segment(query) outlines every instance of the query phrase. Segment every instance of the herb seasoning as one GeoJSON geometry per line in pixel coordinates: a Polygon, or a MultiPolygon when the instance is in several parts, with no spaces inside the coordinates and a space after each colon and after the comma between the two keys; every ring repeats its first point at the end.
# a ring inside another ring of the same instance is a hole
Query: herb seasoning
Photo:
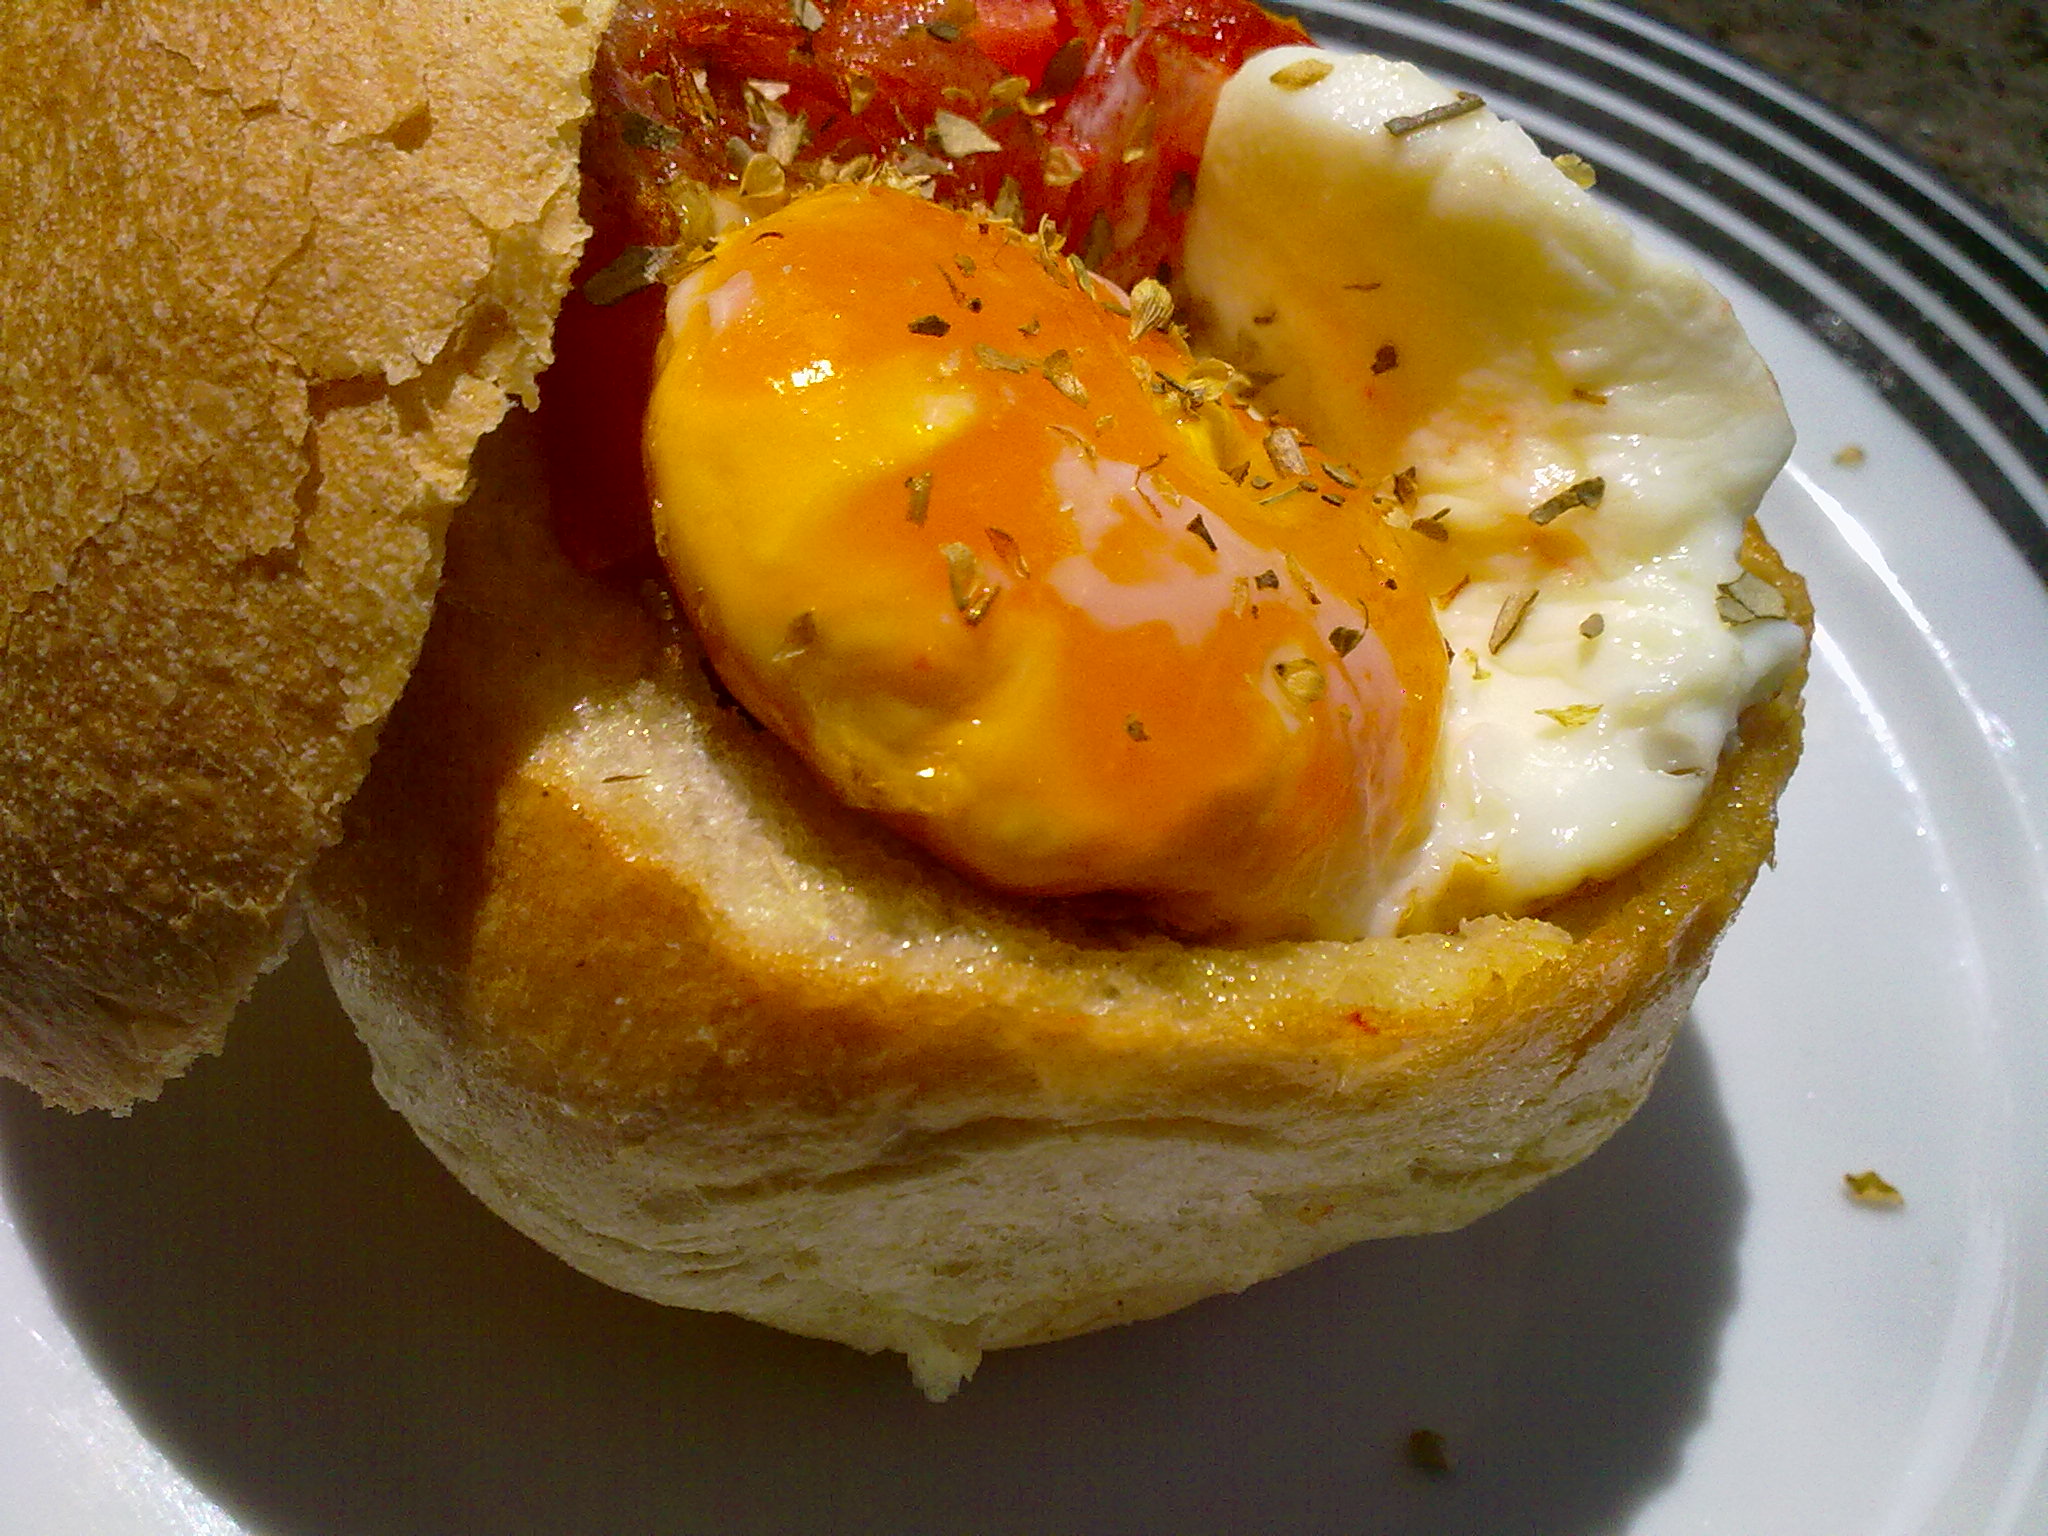
{"type": "Polygon", "coordinates": [[[1275,70],[1269,77],[1270,83],[1284,91],[1299,91],[1319,83],[1332,73],[1334,66],[1326,59],[1308,58],[1298,60],[1275,70]]]}
{"type": "Polygon", "coordinates": [[[1509,594],[1502,602],[1489,636],[1488,648],[1489,654],[1497,654],[1514,637],[1538,594],[1536,587],[1525,587],[1509,594]]]}
{"type": "Polygon", "coordinates": [[[1596,476],[1578,482],[1547,499],[1528,514],[1530,520],[1540,526],[1546,525],[1570,510],[1581,507],[1591,510],[1597,509],[1604,498],[1605,483],[1603,477],[1596,476]]]}
{"type": "Polygon", "coordinates": [[[1462,117],[1483,107],[1484,99],[1471,93],[1459,91],[1451,102],[1444,103],[1416,114],[1399,116],[1386,120],[1383,126],[1390,135],[1399,138],[1462,117]]]}

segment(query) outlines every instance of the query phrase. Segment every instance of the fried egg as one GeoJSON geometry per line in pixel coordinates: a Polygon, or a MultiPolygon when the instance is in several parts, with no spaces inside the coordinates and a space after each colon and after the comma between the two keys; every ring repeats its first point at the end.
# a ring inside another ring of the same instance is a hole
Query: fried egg
{"type": "Polygon", "coordinates": [[[1773,690],[1803,653],[1797,628],[1731,601],[1743,525],[1791,447],[1777,390],[1722,299],[1690,268],[1649,251],[1517,129],[1405,64],[1281,49],[1254,60],[1222,92],[1195,195],[1184,274],[1205,362],[1164,325],[1171,304],[1155,283],[1126,296],[1061,255],[1056,242],[879,186],[832,186],[726,237],[672,289],[645,441],[658,541],[678,593],[728,687],[838,793],[978,880],[1028,896],[1129,895],[1172,929],[1203,936],[1352,938],[1522,910],[1635,862],[1690,819],[1742,707],[1773,690]]]}
{"type": "Polygon", "coordinates": [[[1425,572],[1453,658],[1436,761],[1434,824],[1368,926],[1442,928],[1478,911],[1514,912],[1629,866],[1691,819],[1742,708],[1774,691],[1804,652],[1795,626],[1745,605],[1737,555],[1746,521],[1790,452],[1792,434],[1774,382],[1723,298],[1691,267],[1647,248],[1582,188],[1583,166],[1553,164],[1522,131],[1406,63],[1286,48],[1255,57],[1223,90],[1209,135],[1189,230],[1185,277],[1202,338],[1268,384],[1260,398],[1308,425],[1329,450],[1395,487],[1396,515],[1428,538],[1425,572]]]}
{"type": "Polygon", "coordinates": [[[1166,300],[1154,284],[1129,297],[1062,257],[1055,242],[877,185],[818,191],[726,239],[673,289],[645,438],[658,541],[678,592],[728,687],[852,805],[868,810],[976,879],[1025,895],[1127,894],[1182,932],[1242,936],[1351,934],[1397,860],[1422,836],[1445,658],[1426,597],[1393,533],[1351,489],[1355,476],[1227,397],[1228,369],[1198,363],[1164,328],[1166,300]]]}

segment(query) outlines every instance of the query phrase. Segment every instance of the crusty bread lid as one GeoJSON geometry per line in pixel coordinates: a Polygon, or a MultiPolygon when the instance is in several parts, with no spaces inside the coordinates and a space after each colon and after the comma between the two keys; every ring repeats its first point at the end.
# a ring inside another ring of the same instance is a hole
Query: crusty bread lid
{"type": "Polygon", "coordinates": [[[0,54],[17,65],[0,100],[0,185],[6,188],[8,238],[0,244],[0,1070],[62,1106],[126,1107],[219,1043],[228,1016],[288,941],[299,883],[367,768],[378,728],[406,681],[428,622],[447,516],[466,494],[471,450],[515,399],[530,399],[579,244],[576,152],[588,67],[609,5],[443,0],[277,0],[222,6],[179,0],[44,0],[0,6],[0,54]]]}

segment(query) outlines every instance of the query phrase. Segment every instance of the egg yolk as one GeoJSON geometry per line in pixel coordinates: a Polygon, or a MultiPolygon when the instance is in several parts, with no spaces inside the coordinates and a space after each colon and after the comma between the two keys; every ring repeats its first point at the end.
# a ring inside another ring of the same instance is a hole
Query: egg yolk
{"type": "Polygon", "coordinates": [[[644,440],[659,544],[678,593],[728,688],[836,790],[975,879],[1027,895],[1131,894],[1176,930],[1227,937],[1352,936],[1399,855],[1423,832],[1446,658],[1424,585],[1351,473],[1227,396],[1225,367],[1196,361],[1165,325],[1163,289],[1124,295],[1060,254],[1056,242],[876,186],[834,186],[727,237],[673,289],[644,440]]]}

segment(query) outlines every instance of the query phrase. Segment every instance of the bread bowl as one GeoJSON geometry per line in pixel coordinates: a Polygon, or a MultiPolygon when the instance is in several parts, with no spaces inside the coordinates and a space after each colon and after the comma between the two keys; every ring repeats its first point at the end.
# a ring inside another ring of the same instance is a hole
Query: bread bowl
{"type": "MultiPolygon", "coordinates": [[[[551,541],[532,431],[517,418],[435,480],[420,469],[418,437],[374,444],[430,488],[399,497],[410,575],[358,564],[351,579],[399,585],[381,656],[388,691],[363,690],[360,725],[274,856],[265,915],[228,901],[249,930],[197,1003],[160,1004],[159,941],[106,943],[138,975],[123,991],[75,962],[58,972],[79,1001],[56,1055],[45,980],[16,986],[11,1071],[59,1102],[122,1104],[215,1037],[237,987],[274,953],[307,852],[344,833],[313,874],[313,919],[337,989],[370,1044],[380,1087],[452,1168],[501,1214],[598,1277],[663,1301],[728,1310],[868,1348],[900,1348],[933,1396],[953,1389],[981,1352],[1151,1315],[1256,1280],[1363,1237],[1455,1227],[1586,1154],[1641,1101],[1721,929],[1769,851],[1773,802],[1797,754],[1796,679],[1750,710],[1686,831],[1615,878],[1575,889],[1536,917],[1475,916],[1447,933],[1253,945],[1194,944],[1088,905],[992,895],[842,806],[721,696],[663,599],[580,577],[551,541]],[[425,619],[441,519],[461,500],[434,628],[360,795],[348,791],[425,619]],[[181,1019],[174,1049],[143,1053],[126,1006],[181,1019]]],[[[478,431],[537,362],[575,250],[572,167],[548,154],[556,178],[508,246],[529,263],[500,373],[450,367],[478,431]]],[[[551,150],[582,109],[572,86],[595,34],[573,27],[554,36],[551,150]]],[[[45,967],[62,932],[98,932],[103,918],[58,904],[8,932],[45,967]]],[[[1753,534],[1743,560],[1802,616],[1798,585],[1753,534]]],[[[371,159],[421,154],[417,113],[389,119],[371,159]]],[[[50,747],[42,758],[105,773],[108,744],[50,747]]],[[[371,398],[391,420],[408,363],[386,359],[371,398]]],[[[196,927],[183,894],[146,917],[181,938],[196,927]]],[[[218,760],[243,750],[248,725],[208,740],[218,760]]],[[[204,885],[173,852],[163,852],[173,889],[204,885]]]]}

